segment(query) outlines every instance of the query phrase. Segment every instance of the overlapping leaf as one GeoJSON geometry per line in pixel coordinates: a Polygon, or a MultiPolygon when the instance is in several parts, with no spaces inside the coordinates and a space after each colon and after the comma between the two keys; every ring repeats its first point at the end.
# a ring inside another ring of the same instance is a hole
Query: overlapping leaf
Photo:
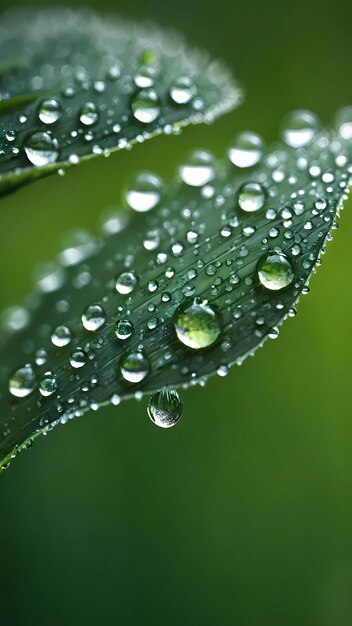
{"type": "Polygon", "coordinates": [[[41,285],[49,293],[32,295],[24,309],[15,311],[8,321],[8,326],[25,328],[3,335],[1,342],[1,392],[0,401],[1,435],[1,455],[3,459],[16,452],[22,443],[46,428],[105,403],[168,387],[183,386],[203,381],[216,372],[225,373],[232,363],[240,363],[270,336],[277,334],[277,328],[290,313],[318,262],[348,189],[351,172],[351,145],[330,131],[320,131],[308,146],[295,149],[279,143],[266,153],[254,168],[240,169],[225,161],[214,163],[210,181],[202,187],[193,187],[178,181],[163,192],[159,205],[147,214],[134,216],[121,234],[118,219],[108,221],[108,230],[115,233],[93,241],[82,239],[80,244],[68,246],[61,258],[67,267],[54,268],[41,285]],[[179,305],[196,297],[215,305],[221,314],[223,325],[220,339],[206,350],[192,350],[179,341],[175,333],[174,316],[179,305]],[[258,279],[258,261],[270,251],[286,254],[295,277],[286,289],[275,291],[265,288],[258,279]],[[27,398],[15,398],[8,392],[10,373],[27,363],[31,363],[38,383],[49,370],[58,387],[49,397],[41,397],[37,386],[27,398]],[[142,351],[149,364],[149,373],[137,384],[128,383],[121,373],[121,363],[127,353],[142,351]],[[264,206],[253,212],[246,212],[240,207],[241,186],[249,181],[259,184],[265,195],[264,206]],[[104,310],[106,321],[97,331],[91,333],[83,327],[81,317],[87,306],[97,302],[104,310]],[[54,328],[62,323],[68,326],[73,338],[67,347],[55,347],[50,338],[54,328]],[[116,277],[125,271],[133,271],[136,286],[127,294],[116,292],[116,277]],[[121,341],[115,334],[117,320],[129,320],[134,329],[130,337],[121,341]],[[73,353],[79,349],[84,353],[85,365],[76,370],[70,363],[73,353]]]}
{"type": "Polygon", "coordinates": [[[181,37],[169,32],[163,32],[152,25],[139,25],[112,17],[102,18],[87,10],[56,9],[42,12],[13,12],[0,20],[0,194],[12,190],[25,183],[76,163],[81,159],[128,147],[158,133],[178,132],[183,125],[213,120],[216,116],[234,107],[242,98],[241,90],[223,66],[210,60],[208,55],[187,47],[181,37]]]}

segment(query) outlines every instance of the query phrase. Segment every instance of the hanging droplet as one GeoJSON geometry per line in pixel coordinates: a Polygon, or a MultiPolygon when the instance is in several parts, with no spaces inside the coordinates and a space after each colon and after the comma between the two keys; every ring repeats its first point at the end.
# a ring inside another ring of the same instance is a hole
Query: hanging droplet
{"type": "Polygon", "coordinates": [[[86,126],[90,126],[96,123],[98,120],[99,115],[96,106],[93,102],[86,102],[83,106],[80,112],[80,117],[79,115],[80,122],[86,126]]]}
{"type": "Polygon", "coordinates": [[[149,172],[139,172],[131,182],[126,192],[126,200],[130,208],[131,208],[137,212],[146,212],[151,210],[159,203],[163,186],[162,180],[154,174],[149,172]]]}
{"type": "Polygon", "coordinates": [[[17,397],[22,398],[27,396],[34,390],[36,382],[35,375],[33,368],[30,364],[26,364],[26,365],[16,370],[11,377],[9,381],[9,390],[12,395],[17,397]]]}
{"type": "Polygon", "coordinates": [[[341,138],[347,141],[352,141],[352,106],[348,106],[341,109],[336,113],[334,123],[335,121],[335,126],[336,130],[341,138]]]}
{"type": "Polygon", "coordinates": [[[128,320],[119,320],[116,325],[115,333],[117,338],[121,340],[125,340],[129,338],[133,333],[134,329],[132,323],[128,320]]]}
{"type": "Polygon", "coordinates": [[[165,389],[152,395],[147,409],[148,414],[151,420],[158,426],[162,428],[169,428],[175,425],[180,420],[182,413],[182,403],[176,390],[167,390],[165,389]]]}
{"type": "Polygon", "coordinates": [[[34,165],[38,167],[42,167],[56,162],[58,155],[58,142],[47,132],[38,131],[34,133],[27,139],[24,147],[28,160],[34,165]]]}
{"type": "Polygon", "coordinates": [[[187,301],[180,306],[176,311],[173,319],[176,333],[179,340],[188,347],[196,350],[210,347],[218,340],[222,332],[222,320],[220,311],[214,306],[209,304],[205,301],[196,298],[193,302],[187,301]]]}
{"type": "Polygon", "coordinates": [[[67,345],[71,342],[72,337],[70,329],[66,326],[64,325],[60,325],[55,328],[51,336],[51,340],[54,345],[58,347],[63,347],[67,345]]]}
{"type": "Polygon", "coordinates": [[[45,374],[45,375],[41,380],[39,384],[39,390],[42,396],[47,397],[53,394],[57,389],[57,384],[55,376],[52,375],[51,372],[49,372],[45,374]]]}
{"type": "Polygon", "coordinates": [[[137,285],[138,281],[136,274],[132,271],[125,271],[120,274],[117,278],[115,287],[117,292],[123,295],[127,295],[133,291],[137,285]]]}
{"type": "Polygon", "coordinates": [[[242,185],[239,190],[238,195],[238,203],[241,209],[247,212],[254,212],[264,207],[266,197],[265,192],[262,186],[258,183],[254,182],[249,182],[242,185]]]}
{"type": "Polygon", "coordinates": [[[186,76],[175,78],[170,85],[170,89],[169,91],[171,99],[177,104],[181,105],[184,104],[188,104],[195,95],[196,93],[196,88],[193,81],[190,77],[186,76]]]}
{"type": "Polygon", "coordinates": [[[276,291],[288,287],[292,282],[294,278],[294,274],[291,263],[287,256],[282,253],[270,252],[260,259],[257,268],[258,276],[261,284],[267,289],[276,291]]]}
{"type": "Polygon", "coordinates": [[[135,118],[141,123],[148,124],[156,120],[160,113],[160,105],[159,98],[156,92],[152,89],[143,89],[138,93],[137,93],[132,102],[132,111],[135,118]]]}
{"type": "Polygon", "coordinates": [[[38,114],[40,120],[45,124],[50,125],[54,123],[60,119],[61,115],[61,106],[59,102],[52,98],[48,98],[50,99],[46,99],[41,103],[38,114]]]}
{"type": "Polygon", "coordinates": [[[214,159],[212,154],[203,150],[195,150],[189,154],[186,163],[180,166],[179,171],[179,175],[182,181],[191,186],[200,187],[206,184],[212,180],[215,174],[214,165],[214,159]]]}
{"type": "Polygon", "coordinates": [[[144,353],[140,351],[130,352],[123,355],[121,359],[119,364],[121,373],[124,379],[129,382],[135,384],[141,382],[148,374],[150,369],[150,365],[148,360],[144,353]]]}
{"type": "Polygon", "coordinates": [[[282,122],[282,137],[286,144],[294,148],[299,148],[308,145],[315,137],[320,127],[320,122],[318,117],[310,111],[306,110],[296,110],[287,115],[282,122]]]}
{"type": "Polygon", "coordinates": [[[256,133],[249,131],[244,131],[235,135],[228,150],[228,156],[231,162],[236,166],[240,168],[247,168],[252,167],[259,162],[263,154],[265,144],[262,138],[256,133]]]}
{"type": "Polygon", "coordinates": [[[91,332],[93,332],[97,330],[104,325],[105,321],[105,313],[103,308],[98,304],[93,304],[88,306],[82,316],[82,323],[85,329],[91,332]]]}

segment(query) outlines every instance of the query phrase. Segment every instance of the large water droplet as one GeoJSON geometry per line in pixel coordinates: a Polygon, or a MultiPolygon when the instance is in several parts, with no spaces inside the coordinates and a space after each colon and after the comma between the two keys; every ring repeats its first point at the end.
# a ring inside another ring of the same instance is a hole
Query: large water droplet
{"type": "Polygon", "coordinates": [[[122,272],[117,278],[115,287],[119,294],[126,295],[132,292],[137,285],[138,281],[136,274],[132,271],[122,272]]]}
{"type": "Polygon", "coordinates": [[[60,119],[61,115],[61,107],[60,103],[56,100],[52,98],[46,99],[41,103],[38,114],[40,120],[45,124],[50,125],[54,123],[60,119]]]}
{"type": "Polygon", "coordinates": [[[196,88],[191,78],[187,76],[182,76],[174,79],[170,85],[170,89],[169,91],[171,99],[177,104],[188,104],[195,95],[196,93],[196,88]]]}
{"type": "Polygon", "coordinates": [[[93,102],[86,102],[83,106],[80,112],[80,117],[79,115],[80,122],[86,126],[90,126],[96,123],[98,119],[98,112],[96,106],[93,102]]]}
{"type": "Polygon", "coordinates": [[[180,166],[179,171],[179,176],[183,182],[191,186],[200,187],[206,184],[211,180],[212,180],[215,174],[214,165],[214,159],[212,154],[203,150],[195,150],[189,154],[186,163],[180,166]]]}
{"type": "Polygon", "coordinates": [[[58,142],[47,132],[38,131],[33,134],[27,139],[24,147],[28,160],[34,165],[38,167],[42,167],[56,162],[58,155],[58,142]]]}
{"type": "Polygon", "coordinates": [[[277,291],[285,288],[291,284],[294,278],[294,274],[291,263],[287,256],[282,253],[273,252],[269,252],[262,257],[259,261],[257,269],[260,282],[266,289],[277,291]]]}
{"type": "Polygon", "coordinates": [[[187,301],[180,306],[176,311],[173,319],[176,333],[179,340],[188,347],[196,350],[209,347],[215,343],[220,337],[222,330],[222,320],[220,312],[215,306],[209,304],[205,301],[195,299],[193,302],[187,301]]]}
{"type": "Polygon", "coordinates": [[[120,370],[122,375],[125,380],[131,383],[135,384],[141,382],[148,374],[150,369],[150,365],[148,360],[144,353],[140,351],[130,352],[123,355],[120,361],[120,370]]]}
{"type": "Polygon", "coordinates": [[[98,304],[93,304],[88,306],[82,316],[82,323],[85,329],[91,332],[93,332],[97,330],[104,325],[105,321],[105,313],[103,308],[98,304]]]}
{"type": "Polygon", "coordinates": [[[316,135],[320,127],[320,122],[317,116],[309,110],[296,110],[287,115],[282,122],[282,137],[286,144],[294,148],[300,148],[310,143],[316,135]]]}
{"type": "Polygon", "coordinates": [[[240,188],[238,194],[238,203],[241,209],[247,212],[254,212],[260,209],[264,206],[265,202],[265,191],[262,186],[258,183],[254,182],[249,182],[243,184],[240,188]]]}
{"type": "Polygon", "coordinates": [[[352,140],[352,106],[348,106],[341,109],[336,113],[335,118],[335,127],[337,131],[341,138],[347,141],[352,140]]]}
{"type": "Polygon", "coordinates": [[[182,414],[182,403],[176,390],[162,390],[152,395],[147,410],[148,414],[151,420],[158,426],[162,428],[169,428],[175,425],[179,420],[182,414]]]}
{"type": "Polygon", "coordinates": [[[252,167],[259,162],[263,154],[265,144],[262,138],[256,133],[248,131],[244,131],[235,135],[228,150],[228,156],[231,162],[236,166],[240,168],[247,168],[252,167]]]}
{"type": "Polygon", "coordinates": [[[69,344],[70,343],[72,338],[70,329],[66,326],[64,325],[60,325],[55,328],[51,336],[51,340],[54,345],[58,347],[63,347],[69,344]]]}
{"type": "Polygon", "coordinates": [[[87,360],[86,354],[82,351],[82,350],[78,349],[73,352],[72,353],[70,357],[70,363],[73,368],[78,369],[82,367],[86,364],[87,360]]]}
{"type": "Polygon", "coordinates": [[[27,396],[34,390],[36,382],[35,375],[32,367],[30,364],[26,364],[26,365],[16,370],[11,377],[9,381],[9,390],[11,394],[17,397],[22,398],[27,396]]]}
{"type": "Polygon", "coordinates": [[[137,212],[146,212],[154,208],[159,203],[163,184],[161,179],[153,173],[147,172],[139,172],[132,180],[126,192],[126,201],[131,208],[137,212]]]}
{"type": "Polygon", "coordinates": [[[134,98],[132,102],[132,111],[135,118],[140,122],[146,124],[150,123],[156,120],[160,113],[160,105],[159,98],[156,92],[152,89],[142,89],[134,98]]]}

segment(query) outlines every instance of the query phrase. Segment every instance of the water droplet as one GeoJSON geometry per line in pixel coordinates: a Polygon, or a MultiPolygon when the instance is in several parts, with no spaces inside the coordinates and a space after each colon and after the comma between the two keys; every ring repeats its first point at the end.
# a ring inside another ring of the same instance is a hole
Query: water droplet
{"type": "Polygon", "coordinates": [[[27,396],[34,390],[36,382],[34,373],[33,368],[30,364],[26,364],[26,365],[16,370],[11,377],[9,381],[9,390],[11,394],[17,397],[22,398],[27,396]]]}
{"type": "Polygon", "coordinates": [[[137,93],[132,102],[132,111],[135,118],[140,122],[146,124],[150,123],[156,120],[160,113],[160,105],[159,98],[156,92],[152,89],[143,89],[138,93],[137,93]]]}
{"type": "Polygon", "coordinates": [[[54,330],[51,336],[51,340],[54,345],[58,347],[63,347],[69,344],[70,343],[72,338],[70,330],[67,326],[63,325],[58,325],[54,330]]]}
{"type": "Polygon", "coordinates": [[[130,208],[131,208],[137,212],[147,212],[154,208],[160,201],[163,184],[161,179],[153,173],[147,172],[139,172],[132,180],[126,192],[126,200],[130,208]]]}
{"type": "Polygon", "coordinates": [[[39,384],[39,390],[42,396],[47,397],[53,394],[57,389],[57,384],[55,376],[53,376],[49,371],[41,380],[39,384]]]}
{"type": "Polygon", "coordinates": [[[58,155],[58,142],[47,132],[38,131],[33,134],[27,139],[24,147],[28,160],[34,165],[38,167],[42,167],[56,162],[58,155]]]}
{"type": "Polygon", "coordinates": [[[125,340],[129,338],[132,334],[134,330],[132,323],[128,320],[119,320],[116,325],[115,333],[117,338],[121,340],[125,340]]]}
{"type": "Polygon", "coordinates": [[[86,356],[84,352],[79,349],[74,351],[71,355],[70,359],[70,363],[73,368],[78,369],[82,367],[86,364],[86,356]]]}
{"type": "Polygon", "coordinates": [[[235,135],[228,150],[228,156],[231,162],[237,167],[244,168],[252,167],[259,162],[263,154],[265,144],[262,138],[256,133],[248,131],[244,131],[235,135]]]}
{"type": "Polygon", "coordinates": [[[270,252],[263,256],[259,261],[257,269],[259,279],[261,284],[267,289],[277,291],[285,288],[291,284],[294,278],[294,275],[291,263],[287,256],[282,253],[270,252]]]}
{"type": "Polygon", "coordinates": [[[300,148],[310,143],[314,138],[320,127],[320,122],[317,116],[309,110],[296,110],[287,115],[284,119],[282,125],[282,137],[286,144],[294,148],[300,148]]]}
{"type": "Polygon", "coordinates": [[[352,106],[348,106],[341,109],[336,113],[335,118],[335,127],[340,137],[345,140],[348,141],[352,140],[352,106]]]}
{"type": "Polygon", "coordinates": [[[48,98],[50,99],[46,99],[41,103],[38,114],[40,120],[45,124],[50,125],[54,123],[60,119],[61,115],[61,106],[59,102],[52,98],[48,98]]]}
{"type": "Polygon", "coordinates": [[[140,351],[130,352],[122,356],[120,363],[120,370],[122,375],[125,380],[131,383],[135,384],[140,382],[146,377],[149,372],[150,368],[149,362],[144,353],[140,351]]]}
{"type": "Polygon", "coordinates": [[[185,164],[181,165],[179,169],[179,176],[183,182],[191,186],[199,187],[205,185],[211,180],[212,180],[215,174],[214,167],[214,159],[212,154],[203,150],[195,150],[189,154],[188,158],[185,164]]]}
{"type": "Polygon", "coordinates": [[[97,122],[99,114],[98,113],[96,106],[93,102],[86,102],[83,106],[80,112],[80,117],[79,115],[80,122],[86,126],[89,126],[94,124],[97,122]]]}
{"type": "Polygon", "coordinates": [[[148,414],[151,420],[158,426],[162,428],[169,428],[177,424],[182,414],[182,403],[176,390],[170,389],[172,390],[162,390],[152,395],[147,410],[148,414]]]}
{"type": "Polygon", "coordinates": [[[126,295],[132,292],[137,285],[138,281],[136,274],[132,271],[127,271],[121,273],[117,278],[115,287],[117,292],[123,295],[126,295]]]}
{"type": "Polygon", "coordinates": [[[82,316],[82,323],[85,329],[91,332],[93,332],[97,330],[104,325],[105,321],[105,313],[103,308],[98,304],[93,304],[88,306],[82,316]]]}
{"type": "Polygon", "coordinates": [[[180,306],[176,311],[173,319],[176,333],[179,340],[188,347],[196,350],[209,347],[215,343],[220,337],[222,330],[222,321],[220,312],[216,307],[209,304],[205,301],[195,299],[193,302],[187,301],[180,306]]]}
{"type": "Polygon", "coordinates": [[[265,191],[262,186],[258,183],[254,182],[249,182],[243,184],[240,188],[238,194],[238,203],[241,209],[247,212],[254,212],[260,209],[264,206],[265,202],[265,191]]]}
{"type": "Polygon", "coordinates": [[[177,104],[188,104],[195,95],[196,93],[196,88],[191,78],[187,76],[183,76],[177,78],[173,80],[170,86],[170,91],[169,91],[171,99],[177,104]]]}

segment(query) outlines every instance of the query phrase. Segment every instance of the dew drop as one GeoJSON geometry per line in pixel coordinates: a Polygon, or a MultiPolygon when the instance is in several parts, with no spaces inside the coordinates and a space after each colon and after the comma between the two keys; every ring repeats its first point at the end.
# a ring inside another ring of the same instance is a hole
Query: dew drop
{"type": "Polygon", "coordinates": [[[198,187],[200,187],[206,184],[211,180],[212,180],[215,174],[214,165],[214,159],[212,153],[202,150],[195,150],[189,154],[188,158],[185,164],[181,165],[179,169],[179,175],[182,181],[188,185],[198,187]]]}
{"type": "Polygon", "coordinates": [[[81,350],[80,349],[73,351],[70,357],[70,364],[73,368],[78,369],[84,366],[87,362],[85,353],[81,350]]]}
{"type": "Polygon", "coordinates": [[[238,194],[238,203],[241,209],[246,212],[254,212],[260,209],[264,206],[265,202],[265,191],[262,186],[258,183],[254,182],[249,182],[243,184],[240,188],[238,194]]]}
{"type": "Polygon", "coordinates": [[[132,271],[125,271],[120,274],[117,278],[115,287],[117,292],[123,295],[127,295],[133,291],[137,285],[138,281],[136,274],[132,271]]]}
{"type": "Polygon", "coordinates": [[[147,212],[154,208],[160,201],[163,184],[161,179],[153,173],[147,172],[139,172],[131,182],[126,192],[126,200],[130,208],[137,212],[147,212]]]}
{"type": "Polygon", "coordinates": [[[105,313],[103,308],[98,304],[93,304],[88,306],[82,316],[82,323],[85,329],[91,332],[93,332],[97,330],[104,325],[105,321],[105,313]]]}
{"type": "Polygon", "coordinates": [[[309,110],[295,110],[285,117],[282,124],[282,137],[286,144],[294,148],[300,148],[310,143],[316,135],[320,127],[320,122],[317,116],[309,110]]]}
{"type": "Polygon", "coordinates": [[[12,395],[17,397],[22,398],[27,396],[34,390],[36,382],[35,376],[33,368],[30,364],[26,364],[26,365],[16,370],[11,377],[9,381],[9,390],[12,395]]]}
{"type": "Polygon", "coordinates": [[[187,76],[182,76],[173,80],[170,85],[170,89],[169,91],[171,99],[177,104],[181,105],[184,104],[188,104],[195,95],[196,93],[196,88],[191,78],[187,76]]]}
{"type": "Polygon", "coordinates": [[[148,374],[150,369],[150,365],[148,360],[144,353],[140,351],[130,352],[123,355],[121,359],[119,364],[121,373],[124,379],[129,382],[135,384],[141,382],[148,374]]]}
{"type": "Polygon", "coordinates": [[[58,155],[58,142],[47,132],[43,131],[39,131],[34,133],[27,139],[24,147],[28,160],[34,165],[38,167],[42,167],[56,162],[58,155]]]}
{"type": "Polygon", "coordinates": [[[219,338],[222,331],[222,320],[220,312],[217,308],[199,299],[195,299],[193,302],[187,301],[180,306],[176,311],[173,318],[176,335],[181,342],[188,347],[196,350],[211,347],[219,338]]]}
{"type": "Polygon", "coordinates": [[[132,111],[135,118],[140,122],[144,124],[148,124],[156,120],[160,113],[160,105],[159,98],[156,92],[152,89],[142,89],[134,98],[132,102],[132,111]]]}
{"type": "Polygon", "coordinates": [[[177,424],[181,417],[182,413],[182,403],[176,390],[167,390],[165,389],[152,395],[147,409],[148,414],[151,420],[158,426],[162,428],[169,428],[177,424]]]}
{"type": "Polygon", "coordinates": [[[52,98],[46,99],[41,103],[38,114],[40,120],[45,124],[50,125],[54,123],[60,119],[61,115],[61,107],[60,103],[56,100],[52,98]]]}
{"type": "Polygon", "coordinates": [[[61,347],[67,346],[70,343],[72,338],[70,330],[67,326],[63,325],[58,325],[54,330],[51,336],[51,340],[54,346],[61,347]]]}
{"type": "Polygon", "coordinates": [[[53,394],[57,389],[57,384],[55,376],[53,376],[49,371],[41,380],[39,384],[39,390],[42,396],[47,397],[53,394]]]}
{"type": "Polygon", "coordinates": [[[86,102],[81,109],[79,118],[81,123],[86,126],[90,126],[96,123],[98,120],[99,115],[96,106],[93,102],[86,102]]]}
{"type": "Polygon", "coordinates": [[[252,167],[258,163],[263,155],[264,147],[264,140],[257,134],[250,131],[244,131],[235,135],[228,150],[228,156],[231,162],[236,166],[240,168],[245,168],[252,167]]]}
{"type": "Polygon", "coordinates": [[[128,320],[119,320],[116,325],[115,332],[117,338],[121,340],[125,340],[129,338],[133,333],[134,329],[132,323],[128,320]]]}
{"type": "Polygon", "coordinates": [[[348,106],[343,108],[339,110],[335,116],[335,127],[340,137],[345,140],[348,141],[352,140],[352,106],[348,106]]]}
{"type": "Polygon", "coordinates": [[[287,256],[282,253],[270,252],[260,259],[257,268],[258,276],[261,284],[267,289],[275,291],[283,289],[289,286],[292,282],[294,278],[294,275],[291,263],[287,256]]]}

